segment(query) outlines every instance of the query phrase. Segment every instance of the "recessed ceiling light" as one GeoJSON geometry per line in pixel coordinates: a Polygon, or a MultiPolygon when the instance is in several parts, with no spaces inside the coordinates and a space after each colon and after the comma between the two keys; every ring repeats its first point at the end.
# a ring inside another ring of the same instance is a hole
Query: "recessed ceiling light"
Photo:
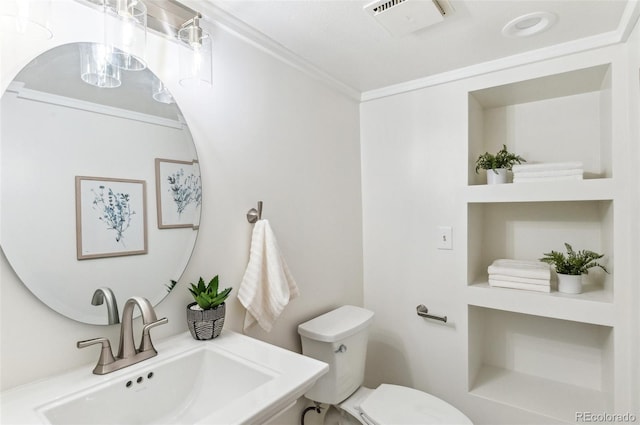
{"type": "Polygon", "coordinates": [[[525,37],[537,34],[550,28],[555,22],[557,18],[553,13],[547,12],[535,12],[520,16],[512,20],[503,27],[502,34],[508,37],[525,37]]]}

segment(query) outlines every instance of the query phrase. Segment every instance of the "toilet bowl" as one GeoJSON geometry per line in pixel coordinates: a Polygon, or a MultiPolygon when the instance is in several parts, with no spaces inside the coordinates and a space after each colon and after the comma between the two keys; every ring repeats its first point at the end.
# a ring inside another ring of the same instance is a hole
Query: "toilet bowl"
{"type": "Polygon", "coordinates": [[[329,372],[318,380],[304,396],[313,401],[332,405],[325,415],[325,424],[330,425],[412,425],[444,425],[448,424],[465,425],[472,425],[471,421],[458,409],[446,402],[430,394],[414,389],[398,385],[382,384],[375,389],[363,387],[366,352],[368,337],[368,329],[373,319],[373,312],[359,307],[351,306],[343,306],[299,325],[298,330],[301,337],[303,354],[320,360],[329,364],[329,372]]]}
{"type": "Polygon", "coordinates": [[[336,407],[358,421],[349,423],[350,418],[345,420],[345,416],[343,413],[343,420],[337,423],[341,425],[353,424],[380,425],[472,425],[472,421],[459,410],[443,400],[424,392],[407,387],[389,384],[382,384],[376,389],[361,387],[351,396],[336,407]]]}

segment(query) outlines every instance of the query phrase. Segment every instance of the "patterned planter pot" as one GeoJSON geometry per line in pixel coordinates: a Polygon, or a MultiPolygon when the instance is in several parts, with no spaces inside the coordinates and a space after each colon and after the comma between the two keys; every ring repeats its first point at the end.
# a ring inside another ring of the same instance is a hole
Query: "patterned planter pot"
{"type": "Polygon", "coordinates": [[[214,308],[203,310],[194,302],[188,305],[186,310],[188,327],[194,339],[199,340],[207,340],[218,337],[222,330],[224,324],[226,307],[224,303],[214,308]]]}

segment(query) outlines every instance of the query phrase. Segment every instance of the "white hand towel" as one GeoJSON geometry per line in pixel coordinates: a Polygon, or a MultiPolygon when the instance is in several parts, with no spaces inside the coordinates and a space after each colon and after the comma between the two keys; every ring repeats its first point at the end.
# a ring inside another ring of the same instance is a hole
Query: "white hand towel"
{"type": "Polygon", "coordinates": [[[583,180],[582,174],[576,174],[578,175],[556,176],[532,177],[521,177],[514,175],[513,179],[513,183],[541,182],[558,181],[570,181],[583,180]]]}
{"type": "Polygon", "coordinates": [[[567,162],[545,163],[537,163],[517,164],[513,165],[512,170],[514,173],[519,172],[547,171],[558,170],[584,169],[582,162],[576,162],[567,162]]]}
{"type": "Polygon", "coordinates": [[[491,275],[499,274],[503,275],[524,277],[542,279],[550,279],[551,275],[550,265],[549,264],[537,261],[520,260],[506,259],[497,259],[488,268],[488,274],[491,275]]]}
{"type": "Polygon", "coordinates": [[[507,281],[521,283],[541,285],[550,285],[550,279],[546,278],[545,279],[535,278],[522,277],[518,276],[512,276],[501,274],[490,274],[489,277],[490,281],[492,279],[502,281],[507,281]]]}
{"type": "Polygon", "coordinates": [[[550,285],[535,285],[517,282],[506,281],[491,279],[490,277],[489,282],[490,287],[497,287],[515,289],[525,290],[539,292],[551,292],[551,288],[550,285]]]}
{"type": "Polygon", "coordinates": [[[284,259],[281,255],[275,236],[267,220],[258,220],[254,226],[251,244],[249,261],[242,281],[239,288],[237,297],[246,310],[244,329],[248,328],[257,322],[265,331],[269,332],[275,322],[289,302],[299,295],[299,291],[284,259]]]}
{"type": "Polygon", "coordinates": [[[522,178],[549,177],[568,176],[572,176],[577,175],[582,176],[584,170],[580,169],[569,169],[565,170],[556,170],[534,171],[528,171],[524,172],[522,171],[514,172],[514,177],[522,178]]]}

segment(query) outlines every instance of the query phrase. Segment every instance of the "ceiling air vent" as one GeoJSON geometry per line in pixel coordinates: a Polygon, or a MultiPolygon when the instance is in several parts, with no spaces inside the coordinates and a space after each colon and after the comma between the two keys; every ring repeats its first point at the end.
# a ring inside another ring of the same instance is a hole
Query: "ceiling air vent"
{"type": "Polygon", "coordinates": [[[402,36],[430,26],[443,21],[446,11],[438,1],[434,0],[379,0],[365,6],[364,9],[369,13],[391,34],[395,36],[402,36]]]}

